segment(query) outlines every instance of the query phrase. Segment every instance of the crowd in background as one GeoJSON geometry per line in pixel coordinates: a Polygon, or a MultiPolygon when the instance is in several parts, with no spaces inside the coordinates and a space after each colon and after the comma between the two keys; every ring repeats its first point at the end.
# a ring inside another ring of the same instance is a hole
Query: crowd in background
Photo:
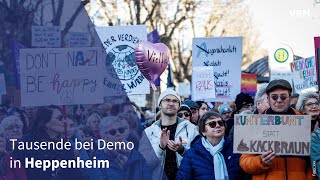
{"type": "Polygon", "coordinates": [[[254,98],[244,93],[238,94],[234,102],[215,102],[211,108],[205,101],[193,101],[188,99],[181,102],[180,97],[174,90],[168,89],[159,96],[156,113],[144,107],[139,107],[133,102],[127,101],[121,104],[113,105],[85,105],[63,106],[30,107],[18,108],[7,103],[1,105],[0,110],[0,179],[116,179],[120,177],[132,179],[157,179],[166,177],[170,179],[275,179],[312,179],[320,174],[320,133],[319,124],[320,120],[319,95],[313,92],[298,94],[293,94],[291,86],[286,80],[276,80],[260,86],[254,98]],[[273,151],[260,155],[234,154],[232,150],[233,146],[233,119],[235,114],[302,114],[311,115],[311,125],[310,129],[311,141],[311,157],[297,157],[277,156],[273,151]],[[94,142],[95,146],[97,139],[103,139],[107,141],[127,141],[134,142],[135,146],[134,151],[100,151],[95,148],[88,150],[58,151],[13,151],[12,145],[9,140],[14,139],[21,141],[57,141],[62,138],[73,143],[75,138],[79,139],[84,142],[94,142]],[[37,159],[73,159],[77,157],[84,159],[108,159],[113,162],[109,170],[89,169],[59,169],[55,171],[43,171],[39,169],[9,168],[8,164],[10,156],[23,161],[23,157],[33,157],[37,159]],[[151,163],[149,153],[153,154],[159,162],[160,167],[156,167],[156,163],[151,163]],[[149,151],[143,151],[144,146],[148,140],[149,146],[149,151]],[[138,172],[127,171],[128,168],[135,168],[138,172]],[[154,151],[150,153],[150,146],[154,151]]]}

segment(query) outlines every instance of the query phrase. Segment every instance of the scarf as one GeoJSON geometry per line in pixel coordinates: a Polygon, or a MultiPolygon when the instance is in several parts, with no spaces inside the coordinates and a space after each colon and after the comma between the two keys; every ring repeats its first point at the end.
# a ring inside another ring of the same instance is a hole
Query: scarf
{"type": "Polygon", "coordinates": [[[223,155],[220,152],[222,149],[225,141],[223,137],[220,142],[216,146],[212,146],[212,145],[205,137],[201,137],[202,143],[202,144],[207,151],[213,156],[214,168],[215,180],[227,180],[229,179],[227,169],[223,155]]]}

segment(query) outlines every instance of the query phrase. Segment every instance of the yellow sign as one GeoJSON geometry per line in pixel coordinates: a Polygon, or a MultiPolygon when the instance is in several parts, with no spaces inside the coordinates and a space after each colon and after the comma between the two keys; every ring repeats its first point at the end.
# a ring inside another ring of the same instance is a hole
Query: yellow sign
{"type": "Polygon", "coordinates": [[[287,50],[283,48],[280,48],[276,50],[274,54],[274,57],[277,62],[282,63],[283,63],[288,59],[289,55],[288,51],[287,50]]]}

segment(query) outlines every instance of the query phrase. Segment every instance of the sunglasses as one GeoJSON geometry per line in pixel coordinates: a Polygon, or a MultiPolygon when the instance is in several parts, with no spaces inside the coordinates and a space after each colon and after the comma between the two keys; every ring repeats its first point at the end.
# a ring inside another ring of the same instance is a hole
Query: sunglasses
{"type": "Polygon", "coordinates": [[[178,113],[177,116],[181,118],[184,114],[185,117],[190,117],[192,115],[188,112],[183,112],[185,113],[178,113]]]}
{"type": "Polygon", "coordinates": [[[117,133],[117,131],[121,134],[122,134],[128,129],[126,127],[122,127],[117,129],[112,129],[109,131],[107,133],[113,136],[117,133]]]}
{"type": "Polygon", "coordinates": [[[287,95],[283,94],[280,95],[280,96],[276,94],[272,94],[274,95],[271,95],[271,97],[274,101],[278,100],[279,96],[282,101],[283,101],[287,99],[289,97],[287,95]]]}
{"type": "Polygon", "coordinates": [[[208,123],[205,124],[208,125],[212,128],[214,128],[218,125],[217,124],[219,124],[219,126],[223,127],[224,126],[224,122],[221,120],[217,121],[212,121],[208,123]]]}

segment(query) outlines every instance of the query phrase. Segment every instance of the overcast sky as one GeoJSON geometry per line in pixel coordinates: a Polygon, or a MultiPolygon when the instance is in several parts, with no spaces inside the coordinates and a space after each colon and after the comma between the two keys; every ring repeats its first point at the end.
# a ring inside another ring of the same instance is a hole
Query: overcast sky
{"type": "Polygon", "coordinates": [[[293,50],[294,54],[304,57],[314,56],[314,36],[320,36],[320,0],[247,0],[253,19],[258,30],[260,30],[262,46],[267,49],[273,44],[277,42],[282,42],[289,45],[293,50]]]}

